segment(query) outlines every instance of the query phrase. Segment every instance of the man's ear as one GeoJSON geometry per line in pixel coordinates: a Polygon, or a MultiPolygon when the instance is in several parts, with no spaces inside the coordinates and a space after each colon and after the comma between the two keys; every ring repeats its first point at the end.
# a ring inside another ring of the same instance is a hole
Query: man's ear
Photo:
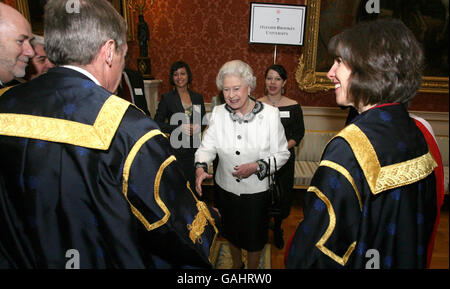
{"type": "Polygon", "coordinates": [[[101,48],[101,53],[102,57],[107,65],[111,66],[112,64],[115,52],[115,41],[111,39],[110,38],[101,48]]]}

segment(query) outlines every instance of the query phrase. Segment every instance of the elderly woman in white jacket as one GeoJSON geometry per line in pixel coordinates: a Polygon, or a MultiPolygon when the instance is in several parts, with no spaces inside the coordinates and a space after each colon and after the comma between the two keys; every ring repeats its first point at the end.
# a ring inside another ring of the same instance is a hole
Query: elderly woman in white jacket
{"type": "Polygon", "coordinates": [[[277,169],[285,164],[290,155],[288,149],[283,127],[281,123],[278,109],[254,99],[249,95],[256,86],[256,79],[250,66],[239,60],[234,60],[224,64],[217,75],[216,82],[218,89],[222,91],[226,103],[215,107],[210,118],[209,126],[195,155],[196,169],[196,191],[201,195],[201,185],[204,179],[214,177],[207,173],[207,167],[217,154],[219,160],[215,176],[215,181],[218,188],[215,198],[216,205],[222,216],[222,234],[230,243],[233,265],[235,269],[244,267],[241,257],[241,249],[248,251],[248,269],[257,269],[261,252],[268,240],[268,210],[270,203],[270,197],[268,193],[268,175],[274,173],[276,160],[277,169]]]}

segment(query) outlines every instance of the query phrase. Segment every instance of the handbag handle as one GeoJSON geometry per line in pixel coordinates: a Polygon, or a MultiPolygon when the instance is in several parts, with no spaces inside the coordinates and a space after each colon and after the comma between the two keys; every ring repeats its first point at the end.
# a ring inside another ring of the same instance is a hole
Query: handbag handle
{"type": "Polygon", "coordinates": [[[274,157],[273,156],[274,160],[274,166],[275,170],[273,174],[270,174],[270,170],[271,164],[270,165],[271,159],[269,156],[269,177],[268,175],[269,183],[269,188],[271,184],[271,180],[273,184],[274,182],[276,172],[277,174],[277,169],[276,158],[274,157]]]}

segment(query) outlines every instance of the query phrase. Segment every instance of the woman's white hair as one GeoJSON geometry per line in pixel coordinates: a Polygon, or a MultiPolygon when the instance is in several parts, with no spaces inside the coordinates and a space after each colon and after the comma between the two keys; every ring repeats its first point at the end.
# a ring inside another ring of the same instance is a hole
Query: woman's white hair
{"type": "Polygon", "coordinates": [[[256,84],[256,78],[253,74],[252,68],[246,63],[240,60],[231,60],[233,61],[226,62],[220,69],[216,78],[216,84],[218,89],[221,90],[223,89],[223,81],[226,76],[231,75],[239,77],[245,84],[249,86],[251,91],[255,90],[256,84]]]}

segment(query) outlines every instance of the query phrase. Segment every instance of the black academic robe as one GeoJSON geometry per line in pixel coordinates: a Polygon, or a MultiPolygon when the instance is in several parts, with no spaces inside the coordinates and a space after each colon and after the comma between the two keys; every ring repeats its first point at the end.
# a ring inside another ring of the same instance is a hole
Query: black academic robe
{"type": "Polygon", "coordinates": [[[73,256],[79,255],[79,268],[136,268],[199,267],[210,268],[209,251],[217,234],[215,223],[216,213],[198,200],[193,192],[188,188],[165,135],[161,133],[156,123],[128,102],[116,97],[80,73],[67,68],[54,68],[47,73],[27,83],[10,89],[0,97],[0,229],[0,268],[63,268],[75,266],[73,256]]]}
{"type": "Polygon", "coordinates": [[[427,250],[437,213],[436,198],[436,180],[434,170],[436,163],[429,151],[425,138],[402,104],[389,104],[373,108],[359,115],[330,141],[325,149],[320,163],[305,197],[304,216],[297,229],[288,249],[287,268],[411,268],[426,268],[427,250]]]}
{"type": "MultiPolygon", "coordinates": [[[[145,97],[145,87],[143,78],[141,74],[137,71],[130,69],[124,69],[123,73],[127,74],[128,80],[128,84],[132,98],[132,103],[142,110],[146,114],[151,117],[151,115],[148,109],[147,101],[145,97]]],[[[117,91],[117,95],[122,98],[124,98],[123,87],[119,86],[117,91]]],[[[121,78],[126,78],[123,74],[121,78]]]]}

